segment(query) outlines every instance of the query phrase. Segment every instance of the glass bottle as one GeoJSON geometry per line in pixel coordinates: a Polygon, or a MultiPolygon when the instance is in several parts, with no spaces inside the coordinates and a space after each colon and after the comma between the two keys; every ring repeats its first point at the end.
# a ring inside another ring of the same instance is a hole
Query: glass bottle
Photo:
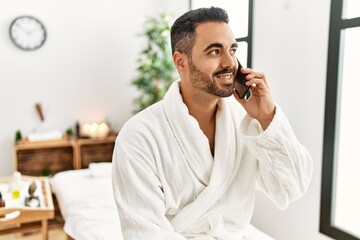
{"type": "Polygon", "coordinates": [[[13,199],[17,199],[20,198],[21,184],[21,173],[16,171],[16,172],[13,173],[13,179],[11,183],[10,188],[12,196],[13,199]]]}

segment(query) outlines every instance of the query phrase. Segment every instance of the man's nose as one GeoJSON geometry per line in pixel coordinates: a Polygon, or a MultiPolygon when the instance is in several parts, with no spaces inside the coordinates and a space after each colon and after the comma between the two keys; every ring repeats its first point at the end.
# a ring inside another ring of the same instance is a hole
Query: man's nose
{"type": "Polygon", "coordinates": [[[225,53],[227,54],[223,54],[221,60],[221,67],[225,69],[226,68],[230,68],[234,69],[236,66],[236,58],[232,55],[229,53],[225,53]]]}

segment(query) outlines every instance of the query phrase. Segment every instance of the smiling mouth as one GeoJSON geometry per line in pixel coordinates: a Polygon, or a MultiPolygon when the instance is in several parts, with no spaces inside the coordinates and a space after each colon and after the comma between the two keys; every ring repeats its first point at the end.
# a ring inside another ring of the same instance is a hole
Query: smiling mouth
{"type": "Polygon", "coordinates": [[[220,75],[216,75],[215,78],[219,79],[226,82],[230,82],[231,81],[232,83],[233,79],[233,74],[218,74],[220,75]]]}

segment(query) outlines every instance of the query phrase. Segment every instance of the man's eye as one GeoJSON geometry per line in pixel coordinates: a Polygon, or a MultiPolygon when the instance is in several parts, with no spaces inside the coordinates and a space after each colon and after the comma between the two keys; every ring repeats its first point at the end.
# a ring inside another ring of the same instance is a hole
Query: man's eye
{"type": "Polygon", "coordinates": [[[212,55],[219,55],[220,54],[220,50],[213,50],[209,53],[212,55]]]}
{"type": "Polygon", "coordinates": [[[230,49],[230,53],[233,57],[236,53],[237,49],[232,49],[231,51],[230,49]]]}

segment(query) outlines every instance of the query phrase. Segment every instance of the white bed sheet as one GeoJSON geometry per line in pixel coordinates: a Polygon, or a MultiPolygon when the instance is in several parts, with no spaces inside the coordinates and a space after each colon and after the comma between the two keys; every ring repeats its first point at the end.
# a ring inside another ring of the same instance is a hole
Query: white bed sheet
{"type": "Polygon", "coordinates": [[[77,240],[104,240],[123,239],[121,232],[120,223],[117,210],[113,196],[111,180],[111,172],[110,170],[108,176],[102,175],[95,178],[90,169],[82,169],[80,170],[73,170],[57,173],[50,181],[52,189],[57,198],[62,215],[65,221],[64,230],[68,235],[77,240]]]}

